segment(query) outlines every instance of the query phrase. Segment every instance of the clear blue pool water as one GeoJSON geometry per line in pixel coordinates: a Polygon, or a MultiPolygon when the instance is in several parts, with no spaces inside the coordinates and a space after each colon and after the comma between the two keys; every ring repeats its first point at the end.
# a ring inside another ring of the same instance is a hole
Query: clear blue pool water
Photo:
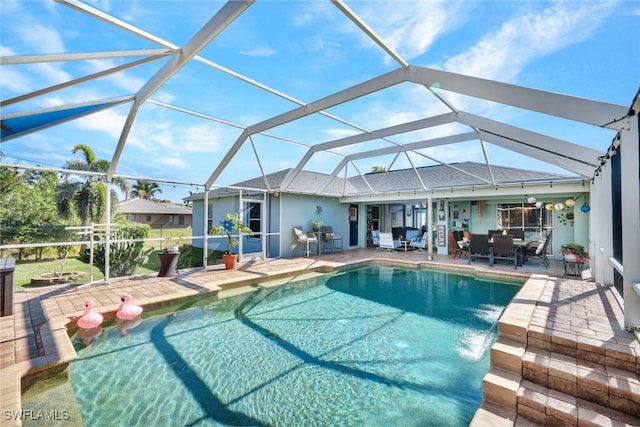
{"type": "Polygon", "coordinates": [[[69,378],[86,426],[265,425],[290,426],[468,425],[481,400],[481,381],[489,366],[489,347],[495,339],[495,321],[520,287],[441,272],[383,267],[368,267],[276,287],[260,289],[252,293],[217,301],[209,305],[146,319],[124,336],[115,327],[107,329],[86,349],[80,338],[75,338],[79,359],[70,365],[69,378]]]}

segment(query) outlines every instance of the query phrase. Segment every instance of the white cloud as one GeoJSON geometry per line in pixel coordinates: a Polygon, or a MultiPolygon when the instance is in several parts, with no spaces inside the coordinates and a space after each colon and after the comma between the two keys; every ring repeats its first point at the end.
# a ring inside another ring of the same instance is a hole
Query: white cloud
{"type": "Polygon", "coordinates": [[[557,3],[542,11],[517,17],[505,23],[494,33],[488,34],[467,51],[449,59],[443,66],[444,70],[490,79],[509,81],[515,78],[522,68],[537,58],[556,52],[568,46],[588,39],[601,25],[604,20],[612,13],[614,2],[571,2],[569,3],[557,3]]]}
{"type": "Polygon", "coordinates": [[[253,47],[252,49],[248,50],[241,50],[239,53],[243,55],[255,57],[268,57],[273,55],[276,53],[275,49],[270,48],[266,47],[253,47]]]}
{"type": "Polygon", "coordinates": [[[330,129],[325,129],[321,132],[328,136],[331,140],[343,138],[358,134],[359,132],[355,130],[350,129],[336,128],[328,128],[330,129]]]}
{"type": "Polygon", "coordinates": [[[154,159],[155,162],[164,165],[169,166],[173,168],[185,170],[191,167],[191,165],[181,159],[171,156],[173,157],[162,157],[154,159]]]}
{"type": "Polygon", "coordinates": [[[17,93],[22,93],[27,92],[33,89],[32,83],[28,77],[23,73],[14,68],[10,67],[4,67],[2,70],[2,78],[0,84],[0,88],[5,96],[9,90],[17,93]]]}
{"type": "MultiPolygon", "coordinates": [[[[122,71],[101,78],[100,80],[107,80],[116,86],[125,89],[129,93],[136,93],[143,85],[147,81],[135,76],[130,72],[122,71]]],[[[88,62],[89,73],[94,73],[118,66],[112,59],[102,59],[100,60],[93,60],[88,62]]]]}
{"type": "Polygon", "coordinates": [[[422,0],[418,1],[390,2],[386,1],[375,3],[375,7],[368,7],[372,4],[367,2],[367,8],[363,11],[361,16],[384,41],[392,49],[401,55],[406,61],[426,53],[440,35],[453,31],[463,24],[467,17],[463,7],[463,2],[457,1],[444,1],[422,0]]]}
{"type": "Polygon", "coordinates": [[[15,52],[10,48],[3,45],[0,45],[0,56],[11,56],[15,55],[15,52]]]}
{"type": "Polygon", "coordinates": [[[32,22],[28,25],[16,26],[18,36],[21,40],[23,42],[29,45],[34,53],[45,53],[49,54],[54,53],[62,53],[66,51],[62,39],[57,31],[52,28],[32,22]]]}

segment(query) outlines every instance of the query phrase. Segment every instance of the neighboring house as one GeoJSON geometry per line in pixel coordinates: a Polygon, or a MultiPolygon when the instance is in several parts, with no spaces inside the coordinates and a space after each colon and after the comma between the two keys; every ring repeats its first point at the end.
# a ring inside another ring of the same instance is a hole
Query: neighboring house
{"type": "Polygon", "coordinates": [[[147,199],[136,198],[120,202],[119,206],[121,212],[128,221],[149,225],[152,229],[183,228],[191,227],[192,223],[192,209],[186,206],[174,203],[159,203],[147,199]]]}
{"type": "MultiPolygon", "coordinates": [[[[209,191],[207,216],[209,228],[228,212],[239,212],[254,232],[254,236],[243,239],[239,252],[246,257],[284,257],[293,255],[296,243],[292,227],[301,225],[305,231],[311,231],[311,220],[316,218],[343,235],[345,249],[368,247],[371,243],[370,230],[397,232],[405,227],[428,229],[428,199],[432,204],[433,248],[440,254],[449,253],[451,241],[448,237],[451,230],[467,230],[474,233],[485,233],[489,230],[507,228],[524,230],[531,239],[553,230],[549,254],[552,258],[562,243],[575,242],[589,246],[589,214],[581,211],[581,206],[589,200],[589,182],[582,179],[559,174],[503,167],[470,162],[459,163],[364,174],[345,179],[318,173],[302,171],[296,175],[289,169],[235,184],[230,188],[221,188],[209,191]],[[566,206],[566,200],[575,200],[575,206],[566,206]]],[[[193,202],[194,223],[193,236],[203,236],[204,211],[203,207],[204,193],[199,193],[185,199],[193,202]]],[[[209,238],[207,249],[218,249],[221,241],[209,238]]],[[[194,245],[203,247],[202,239],[194,239],[194,245]]]]}

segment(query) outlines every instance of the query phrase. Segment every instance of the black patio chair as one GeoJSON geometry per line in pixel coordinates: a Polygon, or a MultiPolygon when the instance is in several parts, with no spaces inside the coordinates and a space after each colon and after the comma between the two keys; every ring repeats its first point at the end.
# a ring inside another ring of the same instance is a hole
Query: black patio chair
{"type": "Polygon", "coordinates": [[[478,258],[489,258],[489,265],[492,266],[493,264],[493,256],[492,251],[494,250],[490,247],[489,242],[487,235],[483,234],[470,234],[470,240],[468,248],[468,262],[470,265],[472,260],[476,260],[478,258]]]}
{"type": "Polygon", "coordinates": [[[508,234],[504,235],[493,235],[493,257],[494,263],[496,259],[513,260],[514,267],[516,270],[519,262],[519,257],[518,252],[514,246],[513,241],[513,236],[508,234]]]}
{"type": "Polygon", "coordinates": [[[452,232],[456,246],[456,250],[454,254],[454,259],[458,258],[462,258],[463,256],[467,254],[468,248],[468,243],[464,241],[464,232],[455,230],[452,232]]]}
{"type": "Polygon", "coordinates": [[[534,258],[540,260],[543,264],[546,270],[550,266],[550,262],[547,256],[547,249],[549,244],[551,240],[552,231],[550,231],[549,234],[541,238],[537,243],[538,244],[529,245],[525,248],[522,255],[525,262],[530,258],[534,258]]]}

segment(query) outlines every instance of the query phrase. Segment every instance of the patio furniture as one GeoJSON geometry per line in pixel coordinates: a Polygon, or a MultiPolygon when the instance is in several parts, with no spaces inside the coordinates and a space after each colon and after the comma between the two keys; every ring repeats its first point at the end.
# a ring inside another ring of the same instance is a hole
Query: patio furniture
{"type": "Polygon", "coordinates": [[[476,260],[479,258],[487,258],[489,261],[489,265],[492,266],[493,264],[493,248],[489,244],[489,240],[485,234],[470,234],[470,240],[468,250],[468,262],[470,265],[472,260],[476,260]]]}
{"type": "Polygon", "coordinates": [[[332,253],[334,253],[336,249],[343,250],[343,237],[341,233],[334,232],[331,226],[321,226],[321,232],[322,238],[324,242],[323,247],[323,251],[331,250],[332,253]],[[340,246],[338,248],[335,244],[339,242],[340,246]]]}
{"type": "Polygon", "coordinates": [[[519,262],[519,255],[517,250],[514,246],[513,239],[512,235],[507,234],[505,235],[493,235],[493,260],[500,259],[513,260],[514,268],[517,269],[519,262]]]}
{"type": "Polygon", "coordinates": [[[0,316],[6,316],[14,314],[13,313],[14,276],[15,266],[15,259],[9,258],[0,258],[0,285],[1,290],[0,305],[0,316]]]}
{"type": "Polygon", "coordinates": [[[418,240],[420,235],[420,230],[416,229],[407,229],[405,233],[404,240],[405,240],[410,242],[414,240],[418,240]]]}
{"type": "Polygon", "coordinates": [[[454,259],[458,258],[462,258],[467,253],[468,249],[468,243],[464,237],[464,232],[455,230],[452,231],[454,239],[456,243],[456,250],[454,254],[454,259]]]}
{"type": "Polygon", "coordinates": [[[306,249],[304,252],[306,254],[306,258],[310,256],[310,244],[315,244],[319,253],[318,240],[317,236],[313,233],[304,233],[302,227],[293,227],[293,230],[296,237],[296,242],[297,242],[296,246],[293,250],[297,250],[298,246],[305,245],[306,249]]]}
{"type": "Polygon", "coordinates": [[[380,246],[380,234],[379,230],[372,230],[371,234],[372,236],[373,245],[377,247],[376,249],[380,249],[379,244],[380,246]]]}
{"type": "Polygon", "coordinates": [[[546,254],[548,245],[551,240],[552,231],[550,231],[539,243],[537,248],[532,257],[540,260],[544,265],[546,270],[549,268],[550,262],[546,254]]]}
{"type": "Polygon", "coordinates": [[[410,246],[414,248],[416,252],[423,252],[426,248],[427,243],[428,233],[425,232],[420,239],[415,239],[410,242],[410,246]]]}
{"type": "Polygon", "coordinates": [[[487,235],[488,239],[490,240],[492,239],[494,235],[501,234],[502,234],[502,230],[497,230],[493,229],[495,230],[488,230],[487,235]]]}
{"type": "Polygon", "coordinates": [[[394,252],[402,244],[398,240],[394,240],[392,233],[380,233],[380,249],[386,252],[394,252]]]}
{"type": "Polygon", "coordinates": [[[525,235],[524,230],[520,229],[513,229],[508,231],[508,234],[512,235],[514,239],[517,239],[524,240],[525,235]]]}

